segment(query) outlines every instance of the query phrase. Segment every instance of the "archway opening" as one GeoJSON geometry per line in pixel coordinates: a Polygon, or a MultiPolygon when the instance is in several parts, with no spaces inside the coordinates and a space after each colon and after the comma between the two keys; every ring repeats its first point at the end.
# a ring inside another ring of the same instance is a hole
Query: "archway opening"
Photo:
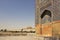
{"type": "Polygon", "coordinates": [[[51,18],[52,16],[50,11],[49,10],[45,10],[41,15],[42,23],[46,23],[51,22],[51,18]]]}

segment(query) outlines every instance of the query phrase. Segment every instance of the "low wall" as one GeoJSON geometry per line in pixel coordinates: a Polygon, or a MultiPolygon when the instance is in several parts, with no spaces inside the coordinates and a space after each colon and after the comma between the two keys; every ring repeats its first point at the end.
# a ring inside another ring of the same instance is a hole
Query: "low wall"
{"type": "Polygon", "coordinates": [[[36,34],[39,36],[51,36],[49,37],[56,36],[60,36],[60,21],[54,21],[54,22],[43,24],[37,24],[35,28],[36,30],[36,34]]]}

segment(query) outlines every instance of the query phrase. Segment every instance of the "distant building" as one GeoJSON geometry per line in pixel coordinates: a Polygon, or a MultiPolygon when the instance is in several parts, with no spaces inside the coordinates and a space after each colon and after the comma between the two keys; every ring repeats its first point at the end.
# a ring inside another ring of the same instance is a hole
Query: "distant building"
{"type": "Polygon", "coordinates": [[[25,27],[27,28],[23,28],[23,31],[35,31],[35,28],[29,27],[25,27]]]}

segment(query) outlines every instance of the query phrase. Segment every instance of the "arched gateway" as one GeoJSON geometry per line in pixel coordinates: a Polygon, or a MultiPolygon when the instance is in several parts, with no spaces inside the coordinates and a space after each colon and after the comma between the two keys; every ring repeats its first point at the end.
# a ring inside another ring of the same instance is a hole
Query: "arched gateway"
{"type": "Polygon", "coordinates": [[[52,18],[51,19],[52,15],[50,11],[49,10],[45,10],[41,15],[40,18],[41,16],[42,22],[43,23],[47,23],[53,21],[51,20],[52,18]]]}

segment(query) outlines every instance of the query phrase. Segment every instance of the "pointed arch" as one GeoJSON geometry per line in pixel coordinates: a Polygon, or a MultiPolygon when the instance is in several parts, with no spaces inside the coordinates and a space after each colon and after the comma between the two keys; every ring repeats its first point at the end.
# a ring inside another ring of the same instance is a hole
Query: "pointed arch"
{"type": "Polygon", "coordinates": [[[52,16],[50,11],[49,10],[45,10],[41,15],[41,19],[43,19],[45,15],[47,15],[51,17],[52,16]]]}

